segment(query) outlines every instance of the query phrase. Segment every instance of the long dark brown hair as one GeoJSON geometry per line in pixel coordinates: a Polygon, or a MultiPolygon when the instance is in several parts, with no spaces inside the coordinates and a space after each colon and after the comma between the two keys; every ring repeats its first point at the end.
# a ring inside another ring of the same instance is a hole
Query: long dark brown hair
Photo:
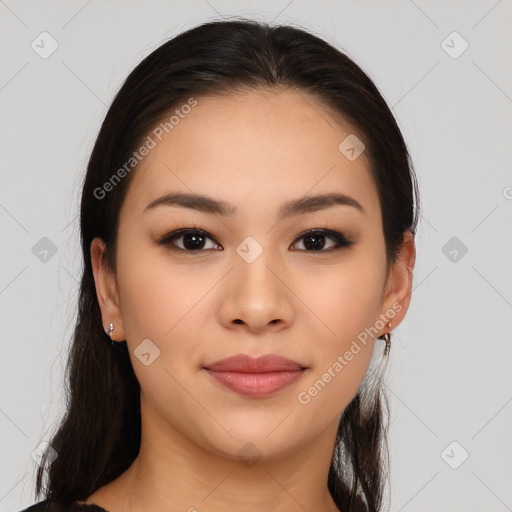
{"type": "MultiPolygon", "coordinates": [[[[140,386],[133,371],[125,341],[112,344],[104,331],[91,267],[90,246],[94,237],[100,237],[106,244],[105,261],[112,270],[116,269],[116,241],[120,209],[136,166],[103,196],[98,192],[133,155],[154,127],[170,116],[176,108],[201,95],[283,87],[310,94],[322,101],[334,114],[357,128],[363,138],[380,201],[388,266],[395,261],[406,229],[415,233],[418,216],[418,198],[416,178],[406,145],[393,115],[379,91],[367,74],[346,55],[319,37],[300,28],[287,25],[280,26],[240,18],[208,22],[184,32],[162,44],[134,68],[115,97],[103,122],[89,160],[83,186],[80,223],[83,264],[76,323],[66,368],[66,410],[49,443],[59,456],[52,461],[50,448],[45,452],[37,472],[36,495],[67,504],[87,498],[97,489],[115,479],[131,465],[139,452],[141,435],[140,386]]],[[[380,376],[374,373],[361,387],[341,416],[328,479],[328,488],[339,509],[348,512],[370,512],[382,510],[388,463],[387,436],[387,400],[380,376]]]]}

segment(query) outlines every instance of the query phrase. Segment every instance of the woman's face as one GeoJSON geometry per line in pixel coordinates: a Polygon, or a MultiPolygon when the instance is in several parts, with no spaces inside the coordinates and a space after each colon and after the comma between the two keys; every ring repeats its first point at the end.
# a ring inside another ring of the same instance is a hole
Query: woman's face
{"type": "Polygon", "coordinates": [[[230,458],[240,457],[246,447],[266,457],[288,453],[328,432],[332,443],[341,413],[355,395],[367,371],[376,337],[386,332],[387,319],[396,327],[407,310],[410,281],[403,265],[394,265],[388,276],[380,208],[376,187],[370,175],[366,154],[353,144],[355,131],[347,124],[342,127],[314,97],[285,90],[196,98],[197,106],[180,110],[179,122],[150,134],[154,144],[135,172],[120,213],[117,253],[117,276],[109,275],[96,256],[104,245],[96,238],[92,251],[104,325],[114,322],[114,340],[126,340],[134,370],[141,386],[142,414],[162,431],[175,432],[210,452],[230,458]],[[257,357],[269,354],[281,355],[305,367],[291,383],[279,390],[264,387],[256,378],[235,390],[221,384],[205,367],[224,358],[241,354],[257,357]],[[170,194],[207,196],[209,200],[188,200],[189,207],[158,199],[170,194]],[[312,200],[313,196],[346,196],[344,200],[312,200]],[[191,230],[171,238],[169,233],[184,229],[191,230]],[[299,208],[286,207],[299,200],[299,208]],[[331,232],[306,234],[311,230],[331,232]]]}

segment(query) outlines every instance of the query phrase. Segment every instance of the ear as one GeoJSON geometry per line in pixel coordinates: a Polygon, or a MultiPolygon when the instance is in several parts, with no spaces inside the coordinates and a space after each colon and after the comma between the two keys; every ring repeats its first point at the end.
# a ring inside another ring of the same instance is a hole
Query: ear
{"type": "MultiPolygon", "coordinates": [[[[390,320],[392,329],[398,326],[402,321],[406,314],[409,307],[412,289],[412,283],[413,271],[416,255],[414,236],[410,230],[405,230],[403,236],[403,241],[396,259],[389,270],[387,279],[383,294],[382,303],[382,314],[387,316],[386,324],[390,320]],[[390,311],[395,312],[394,316],[385,313],[390,311]]],[[[381,335],[390,330],[386,327],[381,335]]]]}
{"type": "Polygon", "coordinates": [[[126,337],[123,325],[121,312],[119,306],[119,299],[116,280],[113,273],[106,265],[104,261],[105,244],[101,238],[96,237],[92,240],[90,249],[92,266],[97,296],[101,311],[103,327],[108,334],[108,325],[113,322],[114,328],[112,336],[112,340],[119,341],[124,341],[126,337]]]}

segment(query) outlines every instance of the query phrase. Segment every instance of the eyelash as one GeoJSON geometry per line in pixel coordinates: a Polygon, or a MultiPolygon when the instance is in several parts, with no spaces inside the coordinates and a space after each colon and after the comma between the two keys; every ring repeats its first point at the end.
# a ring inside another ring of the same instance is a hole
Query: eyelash
{"type": "MultiPolygon", "coordinates": [[[[328,229],[320,228],[315,228],[302,233],[294,241],[293,245],[302,239],[315,234],[328,238],[336,242],[336,245],[326,250],[318,250],[296,249],[299,251],[313,253],[328,253],[349,247],[355,243],[340,232],[328,229]]],[[[206,251],[202,249],[194,250],[189,250],[174,246],[173,241],[187,234],[198,234],[206,238],[209,238],[215,242],[215,244],[220,245],[207,231],[195,227],[193,228],[183,228],[169,233],[164,236],[157,242],[162,245],[170,246],[170,250],[189,253],[202,253],[206,251]]]]}

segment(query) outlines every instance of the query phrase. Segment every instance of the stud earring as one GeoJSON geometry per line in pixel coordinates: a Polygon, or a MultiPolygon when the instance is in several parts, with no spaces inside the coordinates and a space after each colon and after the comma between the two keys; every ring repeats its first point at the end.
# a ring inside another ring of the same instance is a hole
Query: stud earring
{"type": "Polygon", "coordinates": [[[116,346],[116,343],[113,339],[112,341],[112,336],[114,328],[114,326],[112,322],[111,322],[106,330],[105,330],[107,334],[110,338],[110,343],[112,347],[116,346]]]}

